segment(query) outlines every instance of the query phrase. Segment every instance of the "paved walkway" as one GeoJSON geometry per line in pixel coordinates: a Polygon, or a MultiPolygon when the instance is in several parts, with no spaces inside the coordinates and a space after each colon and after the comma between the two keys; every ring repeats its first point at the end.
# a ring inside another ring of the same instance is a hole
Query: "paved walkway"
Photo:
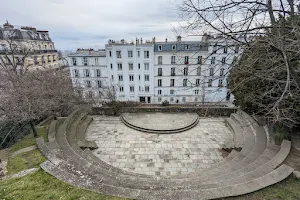
{"type": "Polygon", "coordinates": [[[214,164],[223,159],[220,150],[221,146],[226,142],[233,141],[233,133],[225,126],[223,118],[201,118],[197,126],[187,131],[175,134],[161,134],[161,135],[146,133],[131,129],[123,124],[118,117],[97,116],[88,128],[87,133],[87,139],[95,141],[99,148],[93,153],[104,161],[116,167],[137,173],[160,176],[167,176],[192,172],[196,170],[210,168],[214,164]]]}

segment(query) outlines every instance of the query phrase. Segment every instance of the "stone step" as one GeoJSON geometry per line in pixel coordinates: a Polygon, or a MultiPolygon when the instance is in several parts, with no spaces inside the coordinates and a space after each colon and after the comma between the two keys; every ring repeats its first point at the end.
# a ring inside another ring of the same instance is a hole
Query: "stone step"
{"type": "Polygon", "coordinates": [[[57,120],[52,120],[52,122],[50,124],[48,132],[48,138],[49,142],[53,142],[51,141],[55,140],[55,134],[56,134],[59,123],[57,120]]]}
{"type": "Polygon", "coordinates": [[[148,129],[140,127],[138,127],[129,123],[124,119],[123,114],[120,118],[123,123],[130,128],[143,132],[149,133],[160,134],[170,134],[179,133],[191,129],[197,125],[199,121],[199,116],[197,116],[193,123],[186,127],[172,130],[160,130],[148,129]]]}
{"type": "Polygon", "coordinates": [[[241,124],[239,124],[230,118],[227,118],[225,121],[228,126],[233,130],[235,138],[234,137],[235,148],[242,147],[244,142],[244,139],[243,130],[240,125],[241,124]]]}
{"type": "Polygon", "coordinates": [[[216,188],[200,189],[194,190],[186,189],[182,190],[162,189],[163,190],[155,189],[156,190],[151,189],[143,190],[119,187],[102,183],[103,182],[96,182],[87,178],[83,176],[79,177],[69,173],[54,165],[51,162],[47,161],[41,164],[42,169],[59,179],[72,185],[76,187],[87,189],[92,191],[99,192],[109,195],[125,197],[125,198],[142,199],[152,199],[150,200],[160,199],[158,200],[164,199],[168,200],[175,199],[196,199],[194,200],[222,198],[232,196],[236,196],[245,194],[253,192],[281,181],[290,175],[293,171],[293,169],[285,165],[283,165],[277,169],[261,177],[253,179],[250,179],[246,182],[238,184],[228,185],[216,188]]]}

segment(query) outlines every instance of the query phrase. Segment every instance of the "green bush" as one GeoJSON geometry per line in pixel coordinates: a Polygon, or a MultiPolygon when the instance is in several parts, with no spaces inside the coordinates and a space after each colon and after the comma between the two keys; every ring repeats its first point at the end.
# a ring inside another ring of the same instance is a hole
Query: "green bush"
{"type": "Polygon", "coordinates": [[[166,106],[170,105],[169,102],[170,101],[164,100],[166,101],[162,102],[162,106],[166,106]]]}

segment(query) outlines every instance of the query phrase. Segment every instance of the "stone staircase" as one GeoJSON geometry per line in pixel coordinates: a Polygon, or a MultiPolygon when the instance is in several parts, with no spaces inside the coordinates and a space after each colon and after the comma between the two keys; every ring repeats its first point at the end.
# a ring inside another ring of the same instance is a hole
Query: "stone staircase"
{"type": "Polygon", "coordinates": [[[213,199],[240,195],[256,191],[273,184],[282,181],[292,173],[293,169],[282,163],[288,155],[292,144],[288,141],[283,141],[280,147],[268,142],[268,138],[267,133],[264,128],[260,126],[248,115],[241,111],[231,115],[227,122],[234,132],[236,145],[243,147],[240,152],[234,150],[223,160],[218,163],[212,168],[205,171],[198,171],[186,174],[177,175],[164,178],[125,171],[110,165],[95,156],[90,149],[96,148],[96,144],[90,141],[85,140],[85,130],[93,119],[85,113],[76,110],[60,125],[54,121],[51,123],[49,131],[49,143],[45,143],[42,138],[37,138],[37,145],[42,154],[49,159],[41,165],[42,169],[59,179],[74,186],[109,195],[125,197],[135,199],[181,199],[195,199],[199,200],[204,199],[213,199]]]}

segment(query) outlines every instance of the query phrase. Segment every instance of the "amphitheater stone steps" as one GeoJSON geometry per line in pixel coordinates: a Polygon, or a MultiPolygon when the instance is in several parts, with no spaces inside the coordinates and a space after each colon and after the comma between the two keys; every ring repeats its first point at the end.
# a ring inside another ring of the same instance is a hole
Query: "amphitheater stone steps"
{"type": "Polygon", "coordinates": [[[90,122],[85,113],[81,113],[78,111],[72,113],[60,126],[53,122],[51,137],[54,139],[47,144],[41,139],[37,140],[38,147],[49,160],[43,163],[41,167],[46,171],[59,179],[78,187],[106,194],[139,199],[211,199],[237,195],[252,192],[282,180],[292,173],[292,169],[287,166],[283,165],[277,168],[288,154],[290,142],[283,141],[280,150],[277,146],[267,145],[267,137],[264,129],[256,124],[243,113],[242,115],[231,116],[231,121],[244,132],[239,134],[243,136],[243,149],[239,152],[233,150],[229,156],[209,170],[205,172],[196,172],[165,178],[161,178],[129,172],[111,166],[98,158],[87,148],[83,150],[78,143],[78,140],[85,140],[84,132],[90,122]],[[263,179],[267,183],[260,184],[263,179]],[[81,126],[85,127],[80,130],[81,126]]]}

